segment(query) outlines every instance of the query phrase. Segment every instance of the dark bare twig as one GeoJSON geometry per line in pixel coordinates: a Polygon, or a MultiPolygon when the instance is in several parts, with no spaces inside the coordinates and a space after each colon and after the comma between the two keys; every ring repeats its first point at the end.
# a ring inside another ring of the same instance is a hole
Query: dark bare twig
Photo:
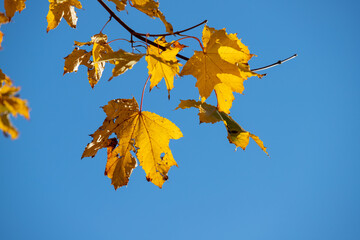
{"type": "Polygon", "coordinates": [[[204,20],[204,21],[196,25],[186,29],[180,31],[172,32],[174,33],[158,34],[150,34],[136,33],[139,35],[143,36],[154,37],[167,36],[178,35],[182,33],[193,29],[197,27],[207,23],[207,20],[204,20]]]}
{"type": "Polygon", "coordinates": [[[279,61],[270,65],[265,66],[260,68],[252,69],[250,70],[254,72],[268,69],[281,64],[294,58],[297,57],[297,54],[294,54],[294,55],[290,57],[283,60],[279,60],[279,61]]]}

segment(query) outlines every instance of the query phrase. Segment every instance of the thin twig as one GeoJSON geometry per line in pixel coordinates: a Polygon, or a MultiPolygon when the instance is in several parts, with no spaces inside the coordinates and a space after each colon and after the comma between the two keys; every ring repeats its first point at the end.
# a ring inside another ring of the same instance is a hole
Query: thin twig
{"type": "Polygon", "coordinates": [[[186,29],[180,31],[172,32],[174,33],[158,34],[151,34],[137,33],[138,35],[152,37],[156,37],[165,36],[163,37],[167,36],[178,35],[182,33],[193,29],[197,27],[207,23],[209,21],[205,20],[204,21],[196,25],[186,29]]]}
{"type": "Polygon", "coordinates": [[[274,63],[273,64],[258,68],[255,69],[251,69],[251,71],[255,72],[268,69],[281,64],[294,58],[297,57],[297,54],[294,54],[294,55],[290,57],[283,60],[279,60],[278,62],[274,63]]]}
{"type": "MultiPolygon", "coordinates": [[[[132,35],[140,40],[149,44],[153,46],[158,47],[162,50],[166,50],[166,48],[162,46],[158,46],[158,44],[154,43],[154,42],[147,39],[140,35],[126,24],[110,9],[102,0],[98,0],[98,1],[119,24],[123,27],[132,35]]],[[[177,54],[177,58],[178,57],[186,61],[187,61],[190,59],[180,54],[177,54]]]]}

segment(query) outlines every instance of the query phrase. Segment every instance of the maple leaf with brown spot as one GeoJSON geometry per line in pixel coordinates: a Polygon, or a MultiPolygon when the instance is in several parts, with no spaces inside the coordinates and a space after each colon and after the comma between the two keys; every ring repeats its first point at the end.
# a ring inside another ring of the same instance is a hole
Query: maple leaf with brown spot
{"type": "Polygon", "coordinates": [[[21,99],[17,96],[19,91],[20,91],[20,87],[12,86],[12,82],[9,77],[4,74],[0,68],[0,128],[5,135],[10,135],[12,139],[16,139],[19,134],[15,127],[11,124],[9,116],[11,113],[15,118],[19,114],[28,119],[30,118],[29,112],[29,108],[26,100],[21,99]]]}
{"type": "Polygon", "coordinates": [[[13,16],[14,16],[16,12],[20,12],[25,9],[26,6],[25,5],[26,0],[4,0],[4,6],[6,15],[9,19],[10,21],[13,16]]]}
{"type": "Polygon", "coordinates": [[[158,85],[158,83],[164,78],[167,88],[168,92],[168,96],[170,99],[170,91],[174,86],[174,77],[178,75],[180,70],[180,66],[182,66],[178,61],[176,57],[178,53],[184,46],[177,44],[167,43],[164,38],[159,38],[154,42],[161,46],[166,47],[166,50],[161,50],[160,48],[150,45],[148,46],[147,50],[147,54],[145,58],[148,64],[149,75],[151,76],[150,81],[151,82],[150,87],[150,91],[154,87],[158,85]]]}
{"type": "Polygon", "coordinates": [[[172,166],[177,166],[169,147],[169,143],[170,139],[178,139],[182,137],[180,129],[172,122],[156,114],[150,112],[140,111],[136,100],[134,99],[118,99],[110,101],[103,109],[107,116],[100,128],[91,135],[93,141],[88,144],[84,151],[82,157],[94,157],[99,149],[104,148],[108,148],[108,158],[105,173],[108,177],[112,179],[112,183],[116,189],[127,184],[132,171],[137,165],[134,156],[130,153],[135,153],[136,157],[146,174],[146,178],[157,186],[161,188],[163,184],[168,178],[167,173],[172,166]],[[118,141],[115,142],[109,137],[114,133],[118,141]]]}
{"type": "Polygon", "coordinates": [[[81,9],[82,7],[80,1],[76,0],[49,0],[49,11],[47,15],[47,23],[48,21],[47,32],[48,32],[58,26],[62,18],[64,18],[70,27],[75,28],[76,28],[77,21],[78,19],[76,15],[75,8],[81,9]]]}
{"type": "Polygon", "coordinates": [[[193,75],[197,80],[196,87],[198,87],[202,102],[206,100],[214,89],[217,96],[218,104],[218,110],[227,113],[229,113],[234,99],[233,92],[243,93],[244,88],[243,81],[252,76],[262,77],[262,75],[252,72],[247,62],[250,60],[253,55],[249,52],[248,48],[237,38],[236,34],[227,34],[225,29],[217,30],[204,26],[202,39],[204,48],[203,51],[195,51],[195,54],[187,61],[180,74],[181,76],[188,75],[193,75]]]}
{"type": "Polygon", "coordinates": [[[266,148],[261,140],[255,135],[243,129],[237,122],[233,120],[231,116],[230,116],[224,112],[219,111],[216,107],[209,104],[198,101],[192,100],[181,100],[181,102],[176,109],[184,109],[193,107],[199,109],[199,114],[200,123],[214,123],[222,121],[224,123],[228,133],[227,137],[230,143],[232,143],[241,148],[245,150],[249,142],[250,138],[252,138],[264,152],[268,155],[266,148]]]}

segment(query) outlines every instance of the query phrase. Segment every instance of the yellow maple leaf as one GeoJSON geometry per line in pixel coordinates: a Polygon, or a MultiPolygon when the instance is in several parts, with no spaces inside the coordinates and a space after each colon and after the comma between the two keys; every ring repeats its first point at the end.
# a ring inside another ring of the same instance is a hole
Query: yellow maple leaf
{"type": "Polygon", "coordinates": [[[195,51],[195,54],[187,61],[180,74],[181,76],[188,75],[193,75],[197,80],[196,87],[198,87],[202,102],[206,100],[214,89],[217,96],[218,104],[218,110],[229,114],[234,99],[233,92],[243,93],[244,88],[243,81],[252,76],[262,77],[262,76],[251,71],[247,63],[253,55],[249,51],[247,47],[237,38],[236,34],[227,34],[225,29],[218,30],[205,26],[203,32],[202,40],[204,48],[203,51],[195,51]]]}
{"type": "Polygon", "coordinates": [[[153,0],[131,0],[132,4],[131,6],[135,7],[135,8],[149,16],[153,18],[156,17],[160,19],[164,24],[168,33],[173,33],[173,29],[172,25],[168,22],[166,21],[165,17],[161,11],[159,9],[159,3],[153,0]]]}
{"type": "MultiPolygon", "coordinates": [[[[6,16],[5,15],[5,14],[0,12],[0,26],[3,24],[5,24],[9,22],[9,18],[6,16]]],[[[4,34],[0,31],[0,49],[2,49],[1,45],[3,38],[4,34]]]]}
{"type": "Polygon", "coordinates": [[[75,8],[81,9],[82,7],[81,3],[77,0],[49,0],[49,11],[47,15],[47,23],[48,21],[47,32],[48,32],[58,26],[62,18],[64,18],[67,22],[70,27],[75,28],[76,28],[76,24],[78,19],[76,15],[75,8]]]}
{"type": "Polygon", "coordinates": [[[107,116],[100,128],[92,134],[93,141],[88,144],[84,151],[82,157],[94,157],[99,149],[107,147],[108,151],[108,158],[105,173],[108,177],[112,179],[112,183],[116,189],[127,184],[132,171],[136,166],[136,161],[131,152],[135,153],[140,165],[145,171],[147,180],[161,188],[163,184],[168,178],[167,173],[172,166],[177,166],[169,147],[169,143],[170,139],[179,139],[182,135],[180,129],[172,122],[156,114],[150,112],[140,111],[136,100],[134,99],[121,99],[111,100],[103,109],[107,116]],[[116,148],[114,146],[114,141],[109,138],[114,132],[118,140],[116,148]]]}
{"type": "Polygon", "coordinates": [[[21,11],[25,9],[25,1],[27,0],[4,0],[4,6],[6,14],[10,21],[13,16],[14,16],[17,11],[20,13],[21,11]]]}
{"type": "Polygon", "coordinates": [[[183,47],[182,45],[172,45],[172,43],[166,43],[165,38],[159,38],[154,42],[162,46],[166,46],[166,50],[161,50],[160,48],[150,45],[148,46],[147,50],[147,54],[145,58],[148,64],[149,75],[151,76],[150,81],[151,82],[150,87],[150,91],[154,87],[158,85],[161,80],[164,79],[167,87],[169,99],[170,97],[170,91],[174,86],[174,77],[179,74],[181,64],[177,60],[176,56],[183,47]]]}
{"type": "Polygon", "coordinates": [[[110,1],[116,4],[116,8],[118,11],[122,11],[126,9],[125,8],[127,4],[127,0],[107,0],[110,1]]]}
{"type": "Polygon", "coordinates": [[[230,143],[232,143],[241,148],[245,150],[249,142],[249,139],[252,138],[264,152],[268,155],[266,148],[261,140],[255,135],[245,130],[235,121],[229,115],[224,112],[219,111],[216,107],[206,103],[198,101],[192,100],[181,100],[181,102],[176,109],[184,109],[193,107],[199,109],[199,114],[200,123],[215,123],[221,121],[224,123],[228,133],[227,137],[230,143]]]}
{"type": "Polygon", "coordinates": [[[19,98],[17,95],[20,90],[20,87],[16,87],[12,86],[12,82],[9,77],[4,74],[0,68],[0,128],[5,134],[9,134],[13,140],[18,137],[18,131],[13,126],[10,121],[9,116],[11,113],[15,118],[19,114],[28,119],[30,118],[29,112],[29,108],[27,105],[27,101],[19,98]]]}

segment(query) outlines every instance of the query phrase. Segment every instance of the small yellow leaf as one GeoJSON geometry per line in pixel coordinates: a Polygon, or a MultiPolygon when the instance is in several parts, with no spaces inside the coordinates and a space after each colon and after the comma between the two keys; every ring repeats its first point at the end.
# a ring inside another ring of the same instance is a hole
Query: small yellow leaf
{"type": "Polygon", "coordinates": [[[127,0],[107,0],[110,1],[116,4],[116,8],[118,11],[122,11],[124,10],[126,5],[127,5],[127,0]]]}
{"type": "Polygon", "coordinates": [[[25,9],[25,1],[27,0],[4,0],[4,7],[6,12],[6,16],[10,19],[14,16],[17,11],[20,13],[21,11],[25,9]]]}
{"type": "Polygon", "coordinates": [[[63,17],[66,20],[70,27],[75,28],[76,28],[76,24],[78,19],[76,15],[75,8],[81,9],[82,7],[80,1],[76,0],[49,0],[49,11],[47,17],[48,26],[47,27],[47,32],[57,27],[63,17]]]}
{"type": "Polygon", "coordinates": [[[146,178],[157,186],[161,188],[163,184],[168,178],[167,173],[172,166],[177,166],[169,147],[169,143],[170,139],[177,139],[183,136],[180,129],[174,124],[168,120],[150,112],[145,112],[139,111],[138,105],[135,99],[118,99],[110,101],[103,109],[107,116],[102,125],[92,136],[93,140],[85,149],[82,157],[94,157],[99,149],[107,147],[109,151],[109,138],[114,132],[118,140],[117,146],[112,149],[108,154],[108,159],[105,172],[112,181],[112,183],[116,189],[127,184],[128,180],[132,171],[136,166],[135,159],[131,153],[135,153],[139,162],[146,174],[146,178]]]}
{"type": "Polygon", "coordinates": [[[181,102],[176,109],[184,109],[193,107],[199,109],[199,113],[200,123],[204,122],[207,123],[213,123],[221,121],[224,123],[228,133],[227,137],[230,143],[232,143],[241,148],[245,150],[249,142],[250,136],[266,154],[269,155],[266,150],[266,148],[261,140],[256,136],[251,133],[246,131],[235,121],[229,115],[224,112],[220,112],[215,106],[210,105],[206,103],[202,103],[198,101],[190,100],[181,100],[181,102]]]}
{"type": "Polygon", "coordinates": [[[131,0],[132,4],[133,8],[134,7],[140,11],[153,18],[156,17],[160,19],[164,24],[168,33],[173,33],[173,29],[172,25],[168,22],[166,21],[165,17],[161,11],[159,9],[159,3],[153,0],[131,0]]]}
{"type": "Polygon", "coordinates": [[[177,60],[176,56],[183,47],[182,45],[175,45],[171,46],[171,43],[166,43],[165,38],[159,38],[154,42],[162,46],[168,46],[166,50],[161,50],[160,48],[150,45],[147,50],[147,54],[145,58],[148,64],[149,75],[151,76],[150,81],[151,82],[150,87],[150,91],[154,87],[158,85],[161,80],[164,79],[167,87],[168,93],[169,98],[170,96],[170,91],[174,86],[174,77],[179,74],[181,64],[177,60]]]}

